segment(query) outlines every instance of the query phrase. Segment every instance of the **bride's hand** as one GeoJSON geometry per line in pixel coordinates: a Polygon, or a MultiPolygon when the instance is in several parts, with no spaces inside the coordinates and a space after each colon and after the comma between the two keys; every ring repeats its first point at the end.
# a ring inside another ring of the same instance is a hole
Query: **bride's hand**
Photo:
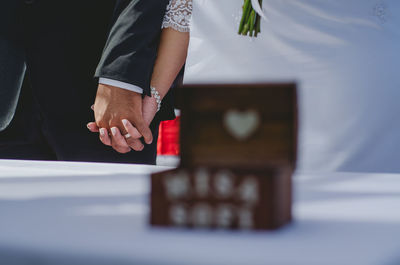
{"type": "MultiPolygon", "coordinates": [[[[142,103],[142,112],[143,118],[147,126],[151,126],[150,125],[154,118],[157,112],[158,105],[155,99],[156,98],[145,96],[142,103]]],[[[123,120],[122,122],[124,126],[126,131],[128,132],[131,137],[127,139],[122,139],[127,141],[126,142],[132,149],[137,150],[135,147],[142,145],[141,151],[144,147],[140,140],[141,136],[138,130],[127,120],[123,120]]]]}
{"type": "Polygon", "coordinates": [[[155,98],[153,97],[151,97],[145,96],[143,100],[142,107],[142,112],[144,121],[149,125],[153,120],[157,112],[158,107],[158,103],[157,103],[155,98]]]}

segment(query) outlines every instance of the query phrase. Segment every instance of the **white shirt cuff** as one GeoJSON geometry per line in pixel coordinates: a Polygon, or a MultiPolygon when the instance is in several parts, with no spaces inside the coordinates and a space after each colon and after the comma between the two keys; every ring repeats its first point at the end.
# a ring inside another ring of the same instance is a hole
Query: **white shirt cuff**
{"type": "Polygon", "coordinates": [[[124,89],[142,94],[143,94],[143,89],[135,85],[111,79],[99,77],[99,83],[101,84],[113,86],[118,87],[124,89]]]}

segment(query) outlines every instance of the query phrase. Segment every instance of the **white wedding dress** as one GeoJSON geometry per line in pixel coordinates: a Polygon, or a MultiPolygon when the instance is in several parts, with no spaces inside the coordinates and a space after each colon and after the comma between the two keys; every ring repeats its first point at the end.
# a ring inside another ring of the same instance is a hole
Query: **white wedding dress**
{"type": "Polygon", "coordinates": [[[298,169],[310,171],[363,171],[400,172],[400,0],[264,0],[263,5],[268,21],[262,21],[261,35],[255,39],[237,35],[237,31],[243,0],[194,0],[191,33],[191,40],[185,76],[185,83],[236,83],[282,81],[295,80],[299,86],[300,120],[299,154],[298,169]]]}

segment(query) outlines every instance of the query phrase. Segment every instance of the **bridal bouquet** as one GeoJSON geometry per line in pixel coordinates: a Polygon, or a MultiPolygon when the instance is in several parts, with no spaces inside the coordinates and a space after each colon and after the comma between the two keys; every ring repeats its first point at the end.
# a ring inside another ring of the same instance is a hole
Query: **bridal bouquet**
{"type": "Polygon", "coordinates": [[[261,16],[265,18],[262,12],[262,1],[264,0],[244,0],[244,3],[242,8],[243,12],[239,27],[238,34],[253,37],[251,36],[257,37],[258,33],[262,32],[260,27],[261,21],[261,16]]]}

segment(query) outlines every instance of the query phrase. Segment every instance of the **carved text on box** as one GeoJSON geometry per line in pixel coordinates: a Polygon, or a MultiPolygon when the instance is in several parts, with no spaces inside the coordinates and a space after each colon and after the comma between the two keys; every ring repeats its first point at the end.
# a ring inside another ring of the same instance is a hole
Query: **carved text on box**
{"type": "Polygon", "coordinates": [[[170,174],[163,179],[163,185],[168,199],[169,211],[168,209],[170,223],[177,226],[211,227],[228,228],[235,224],[240,228],[251,229],[254,224],[254,212],[259,200],[260,187],[257,178],[250,175],[239,178],[235,174],[228,170],[220,170],[214,173],[208,172],[205,168],[196,170],[191,176],[187,171],[183,170],[170,174]]]}

